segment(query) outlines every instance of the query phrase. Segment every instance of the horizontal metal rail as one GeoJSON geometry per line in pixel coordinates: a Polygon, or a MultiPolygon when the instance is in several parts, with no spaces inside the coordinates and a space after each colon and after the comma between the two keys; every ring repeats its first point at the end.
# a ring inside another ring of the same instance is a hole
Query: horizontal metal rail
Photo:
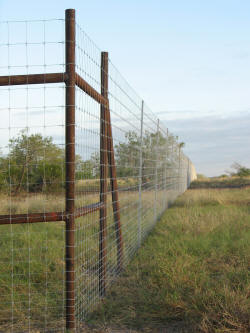
{"type": "Polygon", "coordinates": [[[0,215],[0,225],[7,224],[15,224],[30,223],[49,222],[64,221],[65,219],[65,213],[63,212],[52,212],[48,213],[42,213],[22,214],[4,215],[0,215]]]}
{"type": "MultiPolygon", "coordinates": [[[[0,215],[0,225],[12,224],[33,223],[50,222],[65,221],[69,213],[65,212],[50,212],[48,213],[40,213],[22,214],[4,215],[0,215]]],[[[98,210],[102,208],[103,207],[103,203],[101,202],[100,202],[88,205],[76,209],[74,214],[75,218],[78,218],[98,210]]]]}
{"type": "Polygon", "coordinates": [[[57,83],[64,82],[67,78],[67,74],[65,73],[50,73],[46,74],[36,74],[20,75],[0,76],[0,86],[19,85],[36,84],[57,83]]]}
{"type": "MultiPolygon", "coordinates": [[[[34,84],[38,84],[57,83],[66,82],[68,78],[68,73],[48,73],[46,74],[34,74],[20,75],[0,76],[0,86],[21,85],[34,84]]],[[[80,75],[76,73],[75,76],[75,81],[76,85],[97,102],[104,105],[108,105],[108,99],[104,97],[84,80],[80,75]]]]}
{"type": "Polygon", "coordinates": [[[104,97],[91,86],[79,75],[76,72],[76,85],[92,98],[99,103],[104,105],[108,105],[108,99],[104,97]]]}
{"type": "Polygon", "coordinates": [[[76,218],[86,215],[89,213],[91,213],[100,209],[103,208],[104,204],[101,202],[97,202],[99,203],[92,204],[78,208],[75,211],[75,216],[74,214],[75,218],[76,218]]]}

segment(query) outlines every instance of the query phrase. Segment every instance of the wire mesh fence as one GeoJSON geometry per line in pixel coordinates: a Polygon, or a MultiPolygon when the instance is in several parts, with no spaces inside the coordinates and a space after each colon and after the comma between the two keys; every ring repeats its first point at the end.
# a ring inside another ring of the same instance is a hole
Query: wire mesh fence
{"type": "Polygon", "coordinates": [[[195,176],[195,169],[191,162],[183,153],[176,137],[168,131],[125,80],[111,62],[106,52],[101,52],[98,48],[75,21],[74,10],[67,10],[65,20],[47,20],[0,23],[0,106],[1,114],[0,137],[0,196],[1,200],[0,217],[0,288],[1,292],[0,309],[0,332],[31,332],[35,329],[41,332],[64,332],[67,328],[80,331],[82,323],[104,296],[109,286],[123,270],[161,215],[177,196],[185,191],[195,176]]]}

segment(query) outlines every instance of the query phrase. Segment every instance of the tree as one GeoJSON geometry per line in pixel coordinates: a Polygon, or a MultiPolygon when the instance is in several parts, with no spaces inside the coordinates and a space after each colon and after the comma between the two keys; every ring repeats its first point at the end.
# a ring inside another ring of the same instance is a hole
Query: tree
{"type": "Polygon", "coordinates": [[[236,172],[230,172],[231,176],[235,176],[244,177],[250,176],[250,168],[248,168],[236,162],[230,167],[236,170],[236,172]]]}
{"type": "Polygon", "coordinates": [[[24,130],[15,138],[10,139],[9,144],[9,153],[6,158],[1,158],[1,169],[6,171],[1,180],[2,185],[9,186],[14,194],[17,194],[21,191],[35,192],[40,191],[55,190],[64,185],[64,159],[64,149],[59,147],[52,142],[52,137],[44,137],[40,134],[34,134],[28,135],[27,131],[24,130]]]}
{"type": "Polygon", "coordinates": [[[185,144],[184,142],[180,142],[179,145],[179,146],[181,149],[184,148],[185,144]]]}
{"type": "MultiPolygon", "coordinates": [[[[153,133],[146,131],[141,139],[137,133],[133,131],[129,131],[125,136],[126,141],[115,146],[115,151],[118,177],[137,177],[138,180],[140,161],[140,154],[142,150],[142,181],[144,184],[152,182],[155,176],[155,169],[157,165],[159,175],[171,166],[176,165],[177,168],[178,158],[176,143],[176,138],[170,135],[167,137],[163,136],[161,132],[157,132],[153,133]]],[[[175,167],[173,167],[174,171],[175,167]]]]}
{"type": "Polygon", "coordinates": [[[92,154],[90,159],[88,160],[83,161],[79,155],[76,156],[76,178],[77,180],[84,179],[91,179],[98,178],[100,174],[100,163],[99,152],[96,152],[92,154]]]}

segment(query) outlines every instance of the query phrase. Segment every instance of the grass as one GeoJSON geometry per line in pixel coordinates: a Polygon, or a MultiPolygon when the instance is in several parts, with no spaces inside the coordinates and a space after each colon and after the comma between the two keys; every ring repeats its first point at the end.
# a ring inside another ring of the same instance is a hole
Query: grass
{"type": "MultiPolygon", "coordinates": [[[[76,191],[89,192],[98,192],[100,188],[100,180],[98,179],[85,179],[83,180],[78,180],[76,184],[76,191]]],[[[131,190],[133,187],[136,192],[138,188],[138,177],[124,177],[122,178],[118,178],[117,181],[118,186],[120,190],[131,190]]],[[[108,188],[110,191],[110,182],[108,182],[108,188]]]]}
{"type": "Polygon", "coordinates": [[[213,177],[209,178],[203,177],[198,178],[196,181],[193,181],[190,188],[192,189],[211,188],[240,188],[250,186],[250,177],[244,177],[234,176],[232,177],[227,176],[223,177],[213,177]]]}
{"type": "MultiPolygon", "coordinates": [[[[18,225],[2,225],[0,236],[0,293],[1,297],[0,306],[0,332],[42,332],[63,331],[64,324],[65,294],[64,260],[65,246],[65,226],[63,222],[28,224],[18,225]]],[[[99,235],[99,211],[76,220],[76,243],[76,288],[81,292],[77,293],[77,314],[82,317],[82,312],[94,309],[99,301],[98,285],[99,235]]],[[[16,197],[9,198],[3,195],[0,196],[0,214],[10,214],[29,213],[48,211],[64,211],[64,195],[40,194],[27,194],[23,193],[16,197]]],[[[138,195],[136,191],[122,191],[119,195],[124,242],[125,262],[127,263],[138,247],[137,239],[138,195]]],[[[110,194],[108,199],[107,266],[109,283],[117,277],[116,266],[117,255],[111,199],[110,194]]],[[[153,226],[154,211],[153,206],[156,191],[152,190],[144,191],[142,195],[142,213],[143,217],[142,232],[142,239],[153,226]]],[[[90,193],[82,196],[77,195],[76,203],[78,207],[99,201],[99,193],[90,193]]],[[[157,193],[159,213],[167,202],[164,190],[157,193]]],[[[171,203],[178,192],[174,190],[168,190],[168,199],[171,203]]]]}
{"type": "Polygon", "coordinates": [[[146,332],[201,332],[205,333],[222,332],[249,332],[250,294],[249,272],[250,254],[250,188],[243,189],[211,189],[189,190],[177,200],[175,204],[166,212],[120,279],[112,288],[100,307],[89,318],[89,324],[96,328],[96,332],[103,332],[109,327],[124,329],[134,329],[146,332]]]}
{"type": "MultiPolygon", "coordinates": [[[[249,325],[248,317],[249,309],[249,244],[250,188],[245,188],[235,189],[197,189],[188,191],[166,212],[133,261],[128,267],[121,278],[112,287],[105,300],[88,319],[91,328],[84,327],[86,332],[108,332],[110,327],[124,328],[150,332],[163,332],[166,327],[174,332],[186,331],[191,332],[247,332],[249,325]]],[[[51,332],[56,329],[63,332],[64,322],[64,224],[60,222],[39,224],[6,226],[1,226],[0,243],[1,256],[0,275],[0,332],[34,332],[51,332]]],[[[84,308],[95,309],[98,298],[98,244],[99,216],[98,212],[77,220],[76,243],[77,287],[82,293],[77,299],[77,311],[81,312],[84,308]]],[[[120,193],[121,214],[125,246],[125,255],[127,263],[137,248],[137,235],[138,193],[124,191],[120,193]]],[[[12,197],[11,208],[13,213],[59,210],[64,210],[64,196],[41,195],[12,197]]],[[[155,195],[154,191],[145,191],[142,196],[143,206],[142,232],[144,238],[153,225],[154,210],[152,204],[155,195]]],[[[116,248],[111,203],[109,197],[108,210],[108,272],[112,273],[116,260],[116,248]]],[[[98,194],[93,193],[83,197],[77,196],[77,207],[98,201],[98,194]]],[[[158,212],[162,210],[166,201],[166,192],[158,191],[158,212]]],[[[1,214],[9,213],[10,201],[1,196],[1,214]]],[[[167,195],[170,202],[177,195],[168,190],[167,195]]]]}

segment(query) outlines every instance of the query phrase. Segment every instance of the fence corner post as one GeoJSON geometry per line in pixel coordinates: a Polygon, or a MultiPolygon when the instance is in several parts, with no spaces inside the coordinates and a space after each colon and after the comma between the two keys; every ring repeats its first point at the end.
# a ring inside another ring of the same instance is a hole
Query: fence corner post
{"type": "Polygon", "coordinates": [[[66,200],[66,242],[65,247],[66,251],[65,255],[66,271],[66,329],[73,331],[75,330],[75,250],[75,219],[74,215],[75,205],[75,9],[67,9],[65,12],[65,54],[67,78],[65,82],[66,83],[65,104],[66,102],[65,125],[66,175],[66,194],[65,192],[66,200]]]}

